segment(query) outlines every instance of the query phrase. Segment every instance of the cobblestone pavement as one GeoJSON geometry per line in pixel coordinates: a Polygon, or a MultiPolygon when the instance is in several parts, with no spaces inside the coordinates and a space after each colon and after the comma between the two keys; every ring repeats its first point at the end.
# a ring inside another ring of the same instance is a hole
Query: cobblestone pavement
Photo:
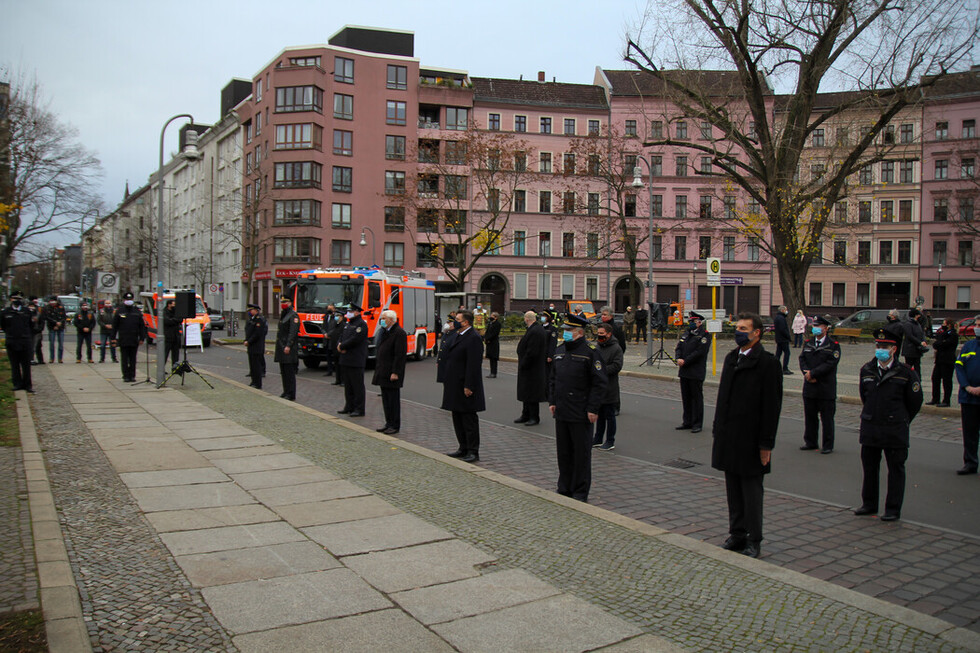
{"type": "MultiPolygon", "coordinates": [[[[662,637],[696,650],[877,650],[900,651],[949,650],[955,647],[912,627],[695,553],[661,538],[647,536],[505,486],[406,451],[394,443],[365,437],[281,402],[262,398],[219,381],[213,391],[198,382],[181,388],[185,394],[378,495],[402,509],[419,516],[492,553],[504,567],[522,568],[662,637]]],[[[494,463],[485,467],[508,473],[502,457],[512,462],[512,474],[550,488],[553,480],[553,452],[547,441],[504,429],[487,429],[486,440],[499,443],[486,452],[494,463]],[[536,471],[527,474],[519,460],[527,460],[536,471]],[[504,450],[516,452],[514,457],[500,456],[504,450]]],[[[414,433],[407,438],[440,449],[448,446],[447,414],[408,404],[403,422],[416,423],[425,434],[414,433]]],[[[710,488],[718,482],[647,466],[630,469],[649,495],[674,484],[689,493],[696,486],[710,488]],[[651,493],[651,481],[660,483],[651,493]]],[[[604,476],[610,463],[629,467],[630,461],[610,457],[599,462],[604,476]]],[[[705,516],[716,523],[720,515],[710,514],[705,516]]]]}
{"type": "Polygon", "coordinates": [[[207,608],[198,591],[193,589],[139,509],[51,374],[46,370],[33,372],[37,394],[31,401],[35,423],[44,451],[51,484],[93,649],[97,651],[236,651],[207,608]]]}
{"type": "Polygon", "coordinates": [[[38,590],[26,484],[21,449],[17,447],[0,447],[0,610],[0,612],[17,611],[38,608],[38,590]]]}

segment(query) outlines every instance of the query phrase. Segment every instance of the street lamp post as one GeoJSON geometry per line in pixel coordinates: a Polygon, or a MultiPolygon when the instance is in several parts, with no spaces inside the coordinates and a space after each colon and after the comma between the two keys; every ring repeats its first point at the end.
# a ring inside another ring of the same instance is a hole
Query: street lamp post
{"type": "MultiPolygon", "coordinates": [[[[189,114],[179,114],[172,117],[164,124],[160,134],[158,177],[158,200],[157,215],[158,241],[157,272],[158,276],[157,287],[157,300],[156,304],[157,318],[156,340],[157,348],[157,373],[156,384],[158,388],[162,386],[165,374],[165,333],[163,328],[164,310],[164,247],[165,241],[163,228],[164,224],[163,198],[164,184],[164,140],[165,132],[170,123],[181,118],[186,118],[192,125],[195,119],[189,114]]],[[[196,132],[188,131],[186,135],[187,141],[185,151],[181,154],[189,159],[197,159],[200,155],[196,148],[196,132]]]]}
{"type": "Polygon", "coordinates": [[[375,265],[377,263],[376,254],[376,240],[374,232],[370,227],[362,226],[361,237],[359,244],[362,248],[367,245],[365,234],[365,232],[369,232],[371,234],[372,256],[372,260],[371,265],[375,265]]]}
{"type": "Polygon", "coordinates": [[[945,308],[946,299],[945,294],[945,290],[942,286],[942,265],[941,262],[938,266],[938,277],[937,288],[943,291],[943,297],[944,301],[943,306],[937,306],[935,295],[937,289],[934,289],[933,294],[933,303],[935,308],[945,308]]]}
{"type": "MultiPolygon", "coordinates": [[[[653,230],[654,226],[653,219],[653,172],[651,163],[641,155],[637,155],[637,160],[643,162],[647,167],[649,174],[649,182],[648,186],[649,198],[648,237],[648,264],[647,287],[647,310],[648,314],[647,327],[647,365],[652,364],[653,354],[653,315],[652,311],[653,299],[653,230]]],[[[634,170],[634,178],[632,184],[634,188],[639,189],[643,187],[641,166],[636,166],[634,170]]]]}

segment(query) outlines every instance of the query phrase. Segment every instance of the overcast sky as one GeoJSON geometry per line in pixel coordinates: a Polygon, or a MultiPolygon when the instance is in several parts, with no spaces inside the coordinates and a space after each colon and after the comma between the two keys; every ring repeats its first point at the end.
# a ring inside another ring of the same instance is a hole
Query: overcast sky
{"type": "MultiPolygon", "coordinates": [[[[286,46],[321,44],[346,24],[409,30],[415,32],[415,54],[423,65],[463,69],[476,76],[535,78],[539,69],[563,82],[591,83],[596,64],[606,68],[624,68],[621,58],[626,27],[635,24],[646,0],[562,0],[498,0],[492,3],[400,0],[294,0],[287,2],[244,0],[159,1],[131,0],[0,0],[0,68],[36,74],[55,114],[78,129],[80,141],[100,158],[105,174],[101,193],[107,208],[114,209],[122,199],[126,181],[136,190],[157,167],[160,128],[171,115],[190,112],[198,123],[214,123],[220,116],[220,89],[233,77],[249,79],[286,46]]],[[[176,150],[176,125],[167,134],[166,155],[176,150]]]]}

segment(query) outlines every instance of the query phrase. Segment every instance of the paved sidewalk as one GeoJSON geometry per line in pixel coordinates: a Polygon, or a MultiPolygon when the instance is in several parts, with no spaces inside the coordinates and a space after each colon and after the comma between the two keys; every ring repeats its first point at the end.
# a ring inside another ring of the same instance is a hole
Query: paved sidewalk
{"type": "Polygon", "coordinates": [[[589,506],[437,454],[231,382],[217,382],[214,392],[195,379],[180,391],[119,383],[114,366],[65,366],[39,375],[40,393],[30,399],[88,632],[95,650],[293,650],[494,651],[675,650],[977,650],[980,637],[939,620],[589,506]]]}

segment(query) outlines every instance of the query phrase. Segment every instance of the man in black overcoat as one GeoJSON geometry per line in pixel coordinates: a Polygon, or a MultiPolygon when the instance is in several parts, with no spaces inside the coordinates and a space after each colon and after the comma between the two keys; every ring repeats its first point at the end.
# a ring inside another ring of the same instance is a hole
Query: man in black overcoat
{"type": "Polygon", "coordinates": [[[165,347],[164,361],[171,358],[172,367],[176,367],[179,362],[179,353],[182,343],[181,329],[183,320],[176,315],[176,303],[175,299],[167,299],[165,306],[163,316],[165,347]]]}
{"type": "Polygon", "coordinates": [[[793,372],[789,369],[790,347],[792,336],[787,319],[788,308],[784,305],[781,305],[773,317],[774,333],[774,337],[776,345],[775,357],[781,361],[783,373],[790,376],[793,372]]]}
{"type": "Polygon", "coordinates": [[[683,410],[682,424],[674,428],[679,431],[689,429],[694,433],[701,432],[703,425],[703,385],[706,374],[706,365],[707,355],[710,348],[710,339],[704,327],[704,319],[702,315],[692,311],[690,315],[689,328],[681,337],[675,349],[675,357],[678,367],[678,374],[681,390],[683,410]]]}
{"type": "Polygon", "coordinates": [[[440,354],[441,369],[440,373],[443,390],[442,409],[451,411],[458,449],[447,455],[469,462],[478,462],[480,441],[478,412],[486,409],[482,377],[483,344],[480,335],[472,328],[473,312],[462,309],[456,316],[453,335],[444,338],[440,354]]]}
{"type": "Polygon", "coordinates": [[[133,293],[127,291],[123,296],[123,304],[116,312],[113,318],[112,330],[114,342],[118,347],[120,352],[120,362],[123,380],[130,382],[135,382],[137,356],[139,346],[147,338],[147,331],[142,312],[135,302],[133,293]]]}
{"type": "Polygon", "coordinates": [[[932,400],[925,405],[937,405],[941,407],[949,407],[952,393],[952,379],[955,369],[957,355],[958,337],[956,326],[956,321],[952,318],[945,318],[937,332],[932,346],[935,351],[935,360],[932,375],[932,400]],[[941,400],[940,394],[941,388],[943,395],[941,400]]]}
{"type": "Polygon", "coordinates": [[[30,365],[33,347],[33,325],[37,318],[24,304],[23,295],[18,291],[14,291],[11,295],[11,304],[0,311],[0,327],[5,335],[5,345],[11,368],[11,377],[14,390],[24,390],[30,393],[34,393],[30,365]]]}
{"type": "Polygon", "coordinates": [[[296,375],[299,361],[297,343],[299,324],[298,314],[292,309],[292,301],[286,296],[281,298],[280,305],[281,310],[277,333],[274,357],[274,362],[279,362],[283,391],[279,396],[293,402],[296,398],[296,375]]]}
{"type": "Polygon", "coordinates": [[[736,347],[725,358],[719,386],[713,429],[712,467],[724,471],[729,512],[730,535],[723,545],[725,549],[739,552],[751,557],[759,557],[763,522],[763,478],[771,469],[770,461],[777,431],[782,402],[783,376],[780,362],[761,346],[762,318],[753,313],[740,313],[736,327],[736,347]]]}
{"type": "Polygon", "coordinates": [[[93,363],[92,352],[92,335],[97,324],[95,312],[91,310],[87,302],[81,302],[78,311],[72,321],[73,326],[76,328],[76,363],[81,363],[83,351],[86,353],[88,363],[93,363]]]}
{"type": "Polygon", "coordinates": [[[340,335],[338,345],[339,361],[345,394],[345,405],[338,413],[358,417],[365,415],[365,397],[364,374],[368,352],[368,326],[361,316],[361,307],[355,304],[350,304],[345,316],[347,320],[340,335]]]}
{"type": "Polygon", "coordinates": [[[264,366],[263,362],[265,350],[265,342],[268,331],[268,323],[257,304],[247,304],[247,310],[248,318],[245,325],[245,337],[251,386],[261,389],[264,366]]]}
{"type": "Polygon", "coordinates": [[[338,335],[342,331],[342,327],[338,329],[340,317],[337,313],[334,305],[330,303],[327,307],[323,317],[322,325],[322,329],[324,340],[323,344],[326,362],[326,368],[324,376],[334,376],[336,369],[336,359],[338,355],[336,348],[337,341],[332,338],[334,334],[338,335]]]}
{"type": "Polygon", "coordinates": [[[407,334],[397,322],[397,314],[391,310],[385,310],[380,314],[378,327],[381,331],[376,348],[375,367],[372,384],[380,387],[385,424],[376,431],[389,435],[396,434],[400,431],[400,389],[403,385],[407,352],[407,334]]]}
{"type": "Polygon", "coordinates": [[[483,337],[485,349],[485,355],[490,364],[490,372],[486,378],[496,378],[500,353],[500,338],[501,326],[498,312],[491,312],[483,337]]]}
{"type": "Polygon", "coordinates": [[[517,399],[522,402],[522,414],[513,422],[530,426],[540,424],[539,402],[548,401],[547,392],[548,383],[547,370],[548,334],[534,311],[529,311],[524,314],[524,322],[527,328],[517,346],[518,365],[517,380],[517,399]]]}
{"type": "Polygon", "coordinates": [[[333,349],[333,360],[334,380],[333,385],[343,385],[342,370],[338,362],[339,356],[337,349],[340,339],[347,321],[345,315],[335,310],[335,318],[332,322],[328,332],[329,344],[333,349]]]}
{"type": "Polygon", "coordinates": [[[799,357],[800,368],[804,376],[802,395],[803,399],[805,423],[804,440],[801,450],[814,450],[818,448],[818,419],[822,425],[823,441],[821,454],[829,454],[833,451],[835,438],[835,417],[837,393],[837,370],[841,355],[841,349],[835,337],[827,335],[832,323],[826,316],[815,316],[812,329],[813,337],[805,342],[799,357]]]}

